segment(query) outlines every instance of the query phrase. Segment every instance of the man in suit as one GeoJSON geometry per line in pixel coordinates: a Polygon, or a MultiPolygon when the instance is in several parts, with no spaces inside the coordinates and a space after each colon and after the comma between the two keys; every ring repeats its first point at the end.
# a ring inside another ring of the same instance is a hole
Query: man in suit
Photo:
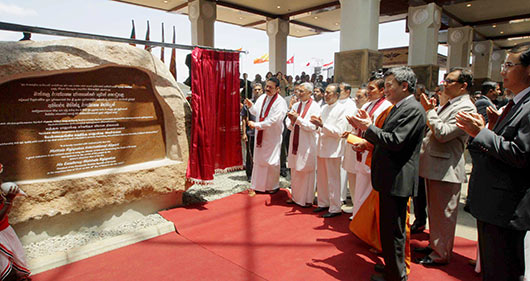
{"type": "Polygon", "coordinates": [[[457,118],[457,125],[469,134],[473,139],[468,147],[472,157],[473,165],[469,186],[470,209],[471,213],[477,220],[478,239],[483,280],[522,280],[525,269],[524,260],[524,238],[527,231],[516,229],[509,221],[518,219],[517,206],[529,188],[528,175],[530,168],[530,44],[514,47],[510,50],[502,69],[504,87],[510,89],[514,94],[514,98],[508,104],[500,116],[489,114],[490,122],[496,124],[490,129],[485,126],[484,121],[479,114],[458,113],[457,118]]]}
{"type": "Polygon", "coordinates": [[[371,276],[371,281],[388,280],[392,281],[407,280],[407,275],[405,261],[406,222],[407,206],[410,197],[416,194],[418,183],[419,155],[426,122],[425,112],[420,104],[415,100],[413,95],[416,83],[416,75],[409,67],[398,67],[388,70],[385,74],[385,96],[394,106],[385,121],[381,129],[374,126],[368,113],[361,109],[355,117],[350,118],[356,127],[364,132],[364,138],[374,145],[371,167],[372,174],[371,176],[373,188],[379,192],[380,230],[382,252],[385,262],[383,275],[375,274],[371,276]]]}
{"type": "Polygon", "coordinates": [[[501,94],[500,87],[497,82],[487,81],[482,84],[481,92],[481,96],[476,100],[475,104],[478,113],[482,115],[488,124],[488,118],[486,110],[489,106],[493,106],[495,109],[495,104],[492,102],[501,94]]]}
{"type": "Polygon", "coordinates": [[[461,68],[452,68],[443,82],[445,86],[442,94],[449,100],[444,105],[435,110],[436,101],[433,97],[429,100],[425,94],[420,95],[420,101],[426,112],[428,129],[424,138],[420,155],[420,176],[425,179],[425,183],[429,213],[429,246],[425,248],[416,248],[415,251],[425,253],[428,255],[416,261],[425,265],[437,265],[449,263],[452,254],[460,194],[461,184],[467,181],[465,166],[464,151],[468,136],[465,132],[456,126],[456,116],[458,112],[476,113],[476,109],[469,96],[468,92],[472,85],[473,77],[469,70],[461,68]]]}

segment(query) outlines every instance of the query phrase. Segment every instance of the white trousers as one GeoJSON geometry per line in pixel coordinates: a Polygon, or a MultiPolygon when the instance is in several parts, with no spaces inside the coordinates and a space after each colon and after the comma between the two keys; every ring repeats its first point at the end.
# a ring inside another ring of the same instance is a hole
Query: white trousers
{"type": "Polygon", "coordinates": [[[329,207],[329,213],[337,213],[341,212],[341,177],[340,173],[341,167],[341,158],[323,158],[317,157],[317,181],[318,203],[318,207],[329,207]]]}
{"type": "Polygon", "coordinates": [[[273,190],[279,188],[280,165],[273,165],[275,166],[267,165],[260,165],[254,162],[252,173],[251,184],[251,188],[257,191],[268,191],[273,190]]]}
{"type": "Polygon", "coordinates": [[[292,199],[297,205],[303,206],[307,204],[307,203],[312,204],[314,199],[315,189],[315,171],[296,171],[295,169],[291,169],[291,185],[292,199]]]}
{"type": "Polygon", "coordinates": [[[354,183],[355,185],[355,190],[352,199],[353,205],[352,214],[354,217],[364,202],[371,192],[373,188],[371,182],[371,174],[363,173],[357,173],[352,175],[355,177],[354,183]]]}

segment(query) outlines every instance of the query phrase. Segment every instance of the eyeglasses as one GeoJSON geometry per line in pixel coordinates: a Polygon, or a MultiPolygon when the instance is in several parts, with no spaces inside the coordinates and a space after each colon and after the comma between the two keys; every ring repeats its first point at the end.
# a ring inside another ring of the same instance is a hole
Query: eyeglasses
{"type": "Polygon", "coordinates": [[[523,65],[520,63],[515,63],[509,62],[505,62],[505,63],[501,65],[501,71],[505,71],[517,65],[523,65]]]}
{"type": "Polygon", "coordinates": [[[455,82],[462,83],[462,82],[458,80],[448,79],[444,79],[446,80],[441,81],[446,84],[450,84],[455,82]]]}

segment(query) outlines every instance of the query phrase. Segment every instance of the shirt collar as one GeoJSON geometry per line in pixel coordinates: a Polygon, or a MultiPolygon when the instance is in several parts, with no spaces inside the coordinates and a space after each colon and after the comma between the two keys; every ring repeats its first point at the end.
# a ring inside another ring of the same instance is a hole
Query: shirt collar
{"type": "Polygon", "coordinates": [[[525,89],[518,94],[513,98],[514,103],[516,104],[522,100],[530,91],[530,87],[529,87],[525,89]]]}
{"type": "Polygon", "coordinates": [[[413,98],[415,97],[413,96],[415,95],[411,94],[401,100],[397,103],[395,105],[396,109],[397,108],[408,99],[413,98]]]}

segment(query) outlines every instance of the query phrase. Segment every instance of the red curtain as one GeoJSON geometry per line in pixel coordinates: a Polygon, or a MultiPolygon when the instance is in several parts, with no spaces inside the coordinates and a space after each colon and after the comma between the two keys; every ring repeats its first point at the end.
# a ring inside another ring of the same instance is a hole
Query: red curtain
{"type": "Polygon", "coordinates": [[[239,67],[239,53],[217,51],[195,48],[192,53],[192,97],[191,101],[192,111],[191,141],[189,154],[189,158],[186,176],[190,182],[204,184],[211,182],[215,172],[242,169],[242,162],[240,126],[239,67]]]}

